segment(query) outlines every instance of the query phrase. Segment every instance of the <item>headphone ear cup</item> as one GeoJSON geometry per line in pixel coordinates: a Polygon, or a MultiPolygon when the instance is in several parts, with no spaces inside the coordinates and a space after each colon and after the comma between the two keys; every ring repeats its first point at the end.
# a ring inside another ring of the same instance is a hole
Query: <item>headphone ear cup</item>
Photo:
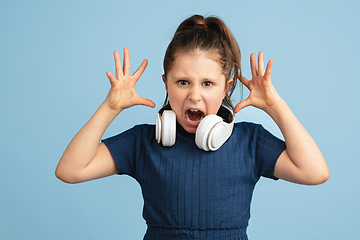
{"type": "Polygon", "coordinates": [[[195,142],[198,147],[203,150],[208,151],[210,150],[215,151],[212,149],[214,149],[208,142],[209,137],[211,132],[215,125],[217,125],[220,121],[220,123],[223,122],[222,118],[216,115],[207,115],[200,123],[197,128],[197,130],[195,136],[195,142]]]}
{"type": "Polygon", "coordinates": [[[161,141],[161,136],[162,128],[161,117],[159,113],[157,115],[156,121],[155,136],[158,143],[162,142],[161,141]]]}
{"type": "Polygon", "coordinates": [[[175,144],[176,136],[176,116],[174,112],[170,110],[164,110],[161,117],[161,141],[164,147],[165,146],[172,146],[175,144]]]}
{"type": "MultiPolygon", "coordinates": [[[[210,132],[209,134],[208,141],[207,141],[209,149],[212,151],[214,151],[220,148],[230,136],[228,132],[229,132],[229,127],[226,123],[222,121],[222,122],[216,124],[210,132]]],[[[232,133],[232,128],[231,131],[232,133]]]]}

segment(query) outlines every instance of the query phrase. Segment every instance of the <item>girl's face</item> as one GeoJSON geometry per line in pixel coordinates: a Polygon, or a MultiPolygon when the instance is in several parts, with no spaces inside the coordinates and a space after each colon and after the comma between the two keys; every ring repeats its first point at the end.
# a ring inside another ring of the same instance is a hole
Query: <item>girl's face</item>
{"type": "Polygon", "coordinates": [[[195,133],[198,125],[203,118],[208,115],[217,113],[227,92],[228,88],[231,84],[233,80],[232,79],[226,80],[221,67],[216,60],[216,55],[208,52],[201,52],[182,52],[177,55],[171,68],[167,75],[166,79],[163,78],[172,110],[175,112],[178,123],[189,133],[195,133]]]}

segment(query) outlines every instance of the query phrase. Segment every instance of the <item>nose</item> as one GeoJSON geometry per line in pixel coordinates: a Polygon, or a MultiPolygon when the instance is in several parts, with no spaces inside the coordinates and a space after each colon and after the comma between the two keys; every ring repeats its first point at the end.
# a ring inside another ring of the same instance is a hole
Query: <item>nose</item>
{"type": "Polygon", "coordinates": [[[200,87],[196,86],[192,86],[190,89],[188,96],[188,99],[193,102],[195,103],[199,102],[202,98],[200,87]]]}

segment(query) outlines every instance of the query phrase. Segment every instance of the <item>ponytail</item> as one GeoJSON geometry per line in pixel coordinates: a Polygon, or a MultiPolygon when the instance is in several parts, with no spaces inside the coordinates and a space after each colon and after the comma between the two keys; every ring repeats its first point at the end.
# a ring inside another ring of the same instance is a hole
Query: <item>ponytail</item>
{"type": "MultiPolygon", "coordinates": [[[[230,86],[222,104],[227,107],[233,110],[234,108],[231,101],[231,96],[236,86],[239,72],[241,77],[241,69],[240,65],[241,57],[240,49],[236,40],[224,22],[220,19],[216,17],[209,17],[205,18],[199,15],[194,15],[181,23],[177,29],[172,40],[167,48],[164,59],[164,74],[165,78],[170,70],[177,54],[183,51],[187,52],[196,50],[209,51],[216,53],[219,57],[219,63],[223,70],[226,80],[232,78],[234,80],[231,86],[230,86]]],[[[164,105],[168,102],[167,96],[164,105]]]]}

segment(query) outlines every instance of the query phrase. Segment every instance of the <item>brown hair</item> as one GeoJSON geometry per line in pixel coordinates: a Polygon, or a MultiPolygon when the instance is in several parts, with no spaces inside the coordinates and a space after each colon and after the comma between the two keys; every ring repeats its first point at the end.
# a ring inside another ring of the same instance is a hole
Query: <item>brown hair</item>
{"type": "MultiPolygon", "coordinates": [[[[182,51],[186,52],[199,50],[202,51],[211,51],[217,54],[219,58],[219,62],[223,70],[226,80],[232,78],[234,80],[222,102],[223,105],[233,110],[234,108],[231,101],[231,96],[236,86],[239,71],[241,77],[241,69],[240,65],[241,55],[238,43],[224,22],[218,17],[205,17],[198,15],[193,15],[193,16],[183,21],[177,29],[172,40],[168,46],[165,54],[163,66],[164,66],[164,75],[166,79],[167,74],[170,70],[177,54],[182,51]]],[[[165,100],[164,105],[168,104],[168,94],[165,100]]]]}

